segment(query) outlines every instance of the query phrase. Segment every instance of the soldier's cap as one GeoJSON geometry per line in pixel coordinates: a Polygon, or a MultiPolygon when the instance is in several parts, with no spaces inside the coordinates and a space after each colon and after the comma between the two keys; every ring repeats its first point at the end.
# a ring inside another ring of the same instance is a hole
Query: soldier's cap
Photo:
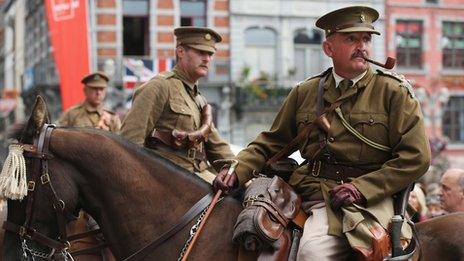
{"type": "Polygon", "coordinates": [[[343,33],[360,32],[366,32],[380,35],[379,31],[375,30],[373,23],[379,18],[379,13],[374,9],[370,7],[364,6],[350,6],[352,7],[341,8],[326,14],[318,19],[316,22],[316,26],[324,30],[327,36],[337,32],[343,33]]]}
{"type": "Polygon", "coordinates": [[[85,76],[80,82],[89,87],[96,88],[106,88],[108,85],[109,77],[105,74],[102,72],[96,72],[85,76]]]}
{"type": "Polygon", "coordinates": [[[185,45],[195,49],[212,53],[216,52],[215,44],[222,41],[222,37],[216,32],[210,28],[202,27],[185,26],[181,27],[175,29],[174,32],[177,42],[176,46],[185,45]]]}

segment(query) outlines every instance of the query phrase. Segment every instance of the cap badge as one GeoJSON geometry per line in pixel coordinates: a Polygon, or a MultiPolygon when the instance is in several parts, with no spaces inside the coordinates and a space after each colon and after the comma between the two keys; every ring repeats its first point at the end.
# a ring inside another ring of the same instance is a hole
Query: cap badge
{"type": "Polygon", "coordinates": [[[207,40],[211,40],[211,36],[208,32],[207,34],[205,34],[204,38],[207,40]]]}
{"type": "Polygon", "coordinates": [[[361,23],[364,23],[365,21],[365,17],[362,13],[359,18],[360,18],[361,23]]]}
{"type": "Polygon", "coordinates": [[[99,80],[100,78],[100,77],[97,73],[95,76],[94,74],[93,80],[99,80]]]}

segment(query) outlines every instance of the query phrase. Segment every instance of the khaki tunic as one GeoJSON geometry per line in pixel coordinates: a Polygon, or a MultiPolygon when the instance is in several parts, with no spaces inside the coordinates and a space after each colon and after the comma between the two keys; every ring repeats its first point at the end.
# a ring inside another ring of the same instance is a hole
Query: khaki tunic
{"type": "MultiPolygon", "coordinates": [[[[430,151],[419,103],[412,95],[410,91],[399,78],[369,69],[364,77],[340,97],[340,91],[336,89],[333,74],[329,75],[324,85],[324,98],[326,106],[344,97],[351,97],[340,107],[346,120],[359,132],[372,141],[391,147],[392,152],[384,152],[368,146],[345,129],[337,115],[333,112],[327,116],[331,125],[328,147],[339,163],[373,171],[351,181],[367,199],[367,207],[374,206],[376,217],[382,222],[388,222],[391,216],[392,210],[384,210],[384,204],[391,206],[390,196],[404,188],[427,171],[430,161],[430,151]]],[[[311,122],[316,119],[316,97],[320,76],[309,79],[298,85],[291,91],[276,117],[270,130],[262,133],[244,150],[237,155],[239,164],[236,170],[240,183],[243,184],[252,178],[252,172],[261,170],[266,161],[286,145],[311,122]]],[[[306,164],[295,171],[288,182],[302,196],[303,201],[322,200],[329,206],[329,190],[338,184],[333,181],[314,177],[310,175],[306,164]]],[[[319,148],[318,136],[319,130],[315,129],[310,136],[299,144],[299,151],[305,159],[314,159],[319,148]]],[[[327,213],[329,220],[329,234],[339,236],[342,232],[342,212],[335,213],[327,206],[327,213]]]]}
{"type": "MultiPolygon", "coordinates": [[[[122,123],[121,135],[126,138],[135,143],[144,146],[146,138],[150,136],[154,129],[170,131],[174,129],[190,132],[196,130],[201,127],[201,114],[200,110],[192,97],[199,93],[197,85],[188,81],[184,73],[176,67],[172,71],[159,74],[136,90],[133,99],[132,106],[122,123]]],[[[233,154],[228,144],[220,138],[217,129],[213,127],[212,131],[204,145],[207,161],[212,162],[217,159],[233,158],[233,154]]],[[[194,160],[183,155],[168,151],[155,149],[157,153],[190,171],[194,171],[201,172],[208,169],[213,171],[205,161],[194,160]]],[[[217,172],[223,165],[214,166],[217,172]]]]}
{"type": "Polygon", "coordinates": [[[113,132],[118,132],[121,127],[121,122],[118,116],[112,112],[104,109],[103,106],[95,107],[91,106],[88,102],[84,102],[75,106],[74,106],[62,114],[57,123],[58,126],[86,127],[98,127],[99,123],[105,125],[99,127],[113,132]]]}

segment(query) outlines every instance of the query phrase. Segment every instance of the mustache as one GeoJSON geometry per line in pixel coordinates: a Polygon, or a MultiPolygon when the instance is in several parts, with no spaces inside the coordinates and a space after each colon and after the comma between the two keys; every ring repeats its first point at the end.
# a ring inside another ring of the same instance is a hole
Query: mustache
{"type": "Polygon", "coordinates": [[[361,51],[358,51],[354,53],[351,57],[352,59],[359,58],[363,58],[364,60],[364,57],[367,57],[367,53],[366,55],[365,53],[361,51]]]}

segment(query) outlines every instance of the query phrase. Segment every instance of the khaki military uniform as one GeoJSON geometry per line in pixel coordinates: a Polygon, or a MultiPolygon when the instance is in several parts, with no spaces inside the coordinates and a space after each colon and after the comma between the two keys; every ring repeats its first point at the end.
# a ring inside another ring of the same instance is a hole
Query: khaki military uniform
{"type": "MultiPolygon", "coordinates": [[[[339,90],[335,88],[334,76],[330,74],[324,84],[324,99],[326,106],[342,98],[349,97],[347,101],[341,105],[343,115],[355,129],[370,140],[392,148],[391,153],[372,148],[347,131],[333,111],[328,116],[331,126],[327,147],[339,163],[373,171],[352,180],[352,184],[365,196],[367,207],[376,206],[375,214],[383,224],[391,219],[392,209],[384,210],[382,204],[387,204],[388,208],[392,208],[390,196],[404,188],[426,172],[431,157],[419,103],[413,96],[411,91],[399,78],[369,69],[363,78],[341,96],[339,90]]],[[[295,87],[290,93],[280,110],[270,130],[262,133],[244,150],[237,155],[239,162],[236,172],[242,185],[252,178],[253,171],[260,171],[267,160],[287,144],[310,123],[316,119],[316,101],[317,87],[321,77],[314,77],[295,87]]],[[[290,178],[289,183],[302,197],[303,201],[324,201],[329,206],[329,190],[338,184],[334,181],[315,177],[311,175],[307,165],[302,165],[290,178]]],[[[319,130],[315,130],[298,146],[302,156],[307,159],[315,159],[319,146],[318,138],[319,130]]],[[[327,207],[329,226],[329,235],[342,236],[342,212],[334,213],[331,208],[327,207]]]]}
{"type": "Polygon", "coordinates": [[[58,126],[88,127],[92,127],[104,129],[113,132],[118,132],[121,127],[121,122],[118,116],[113,113],[113,112],[103,109],[103,106],[95,107],[91,106],[88,102],[84,102],[71,108],[64,113],[60,118],[57,123],[58,126]]]}
{"type": "MultiPolygon", "coordinates": [[[[197,130],[201,127],[201,112],[193,97],[199,94],[197,85],[188,81],[184,73],[176,67],[170,72],[166,72],[158,75],[135,91],[131,110],[127,114],[122,124],[121,135],[133,142],[146,147],[146,141],[155,129],[165,131],[170,131],[174,129],[189,132],[197,130]]],[[[204,151],[209,162],[219,159],[232,158],[233,154],[228,144],[220,138],[217,130],[213,127],[212,131],[204,145],[204,151]]],[[[159,148],[153,149],[162,156],[190,171],[198,172],[215,171],[209,167],[207,162],[188,157],[184,154],[159,148]]],[[[217,171],[223,165],[214,166],[217,171]]]]}

